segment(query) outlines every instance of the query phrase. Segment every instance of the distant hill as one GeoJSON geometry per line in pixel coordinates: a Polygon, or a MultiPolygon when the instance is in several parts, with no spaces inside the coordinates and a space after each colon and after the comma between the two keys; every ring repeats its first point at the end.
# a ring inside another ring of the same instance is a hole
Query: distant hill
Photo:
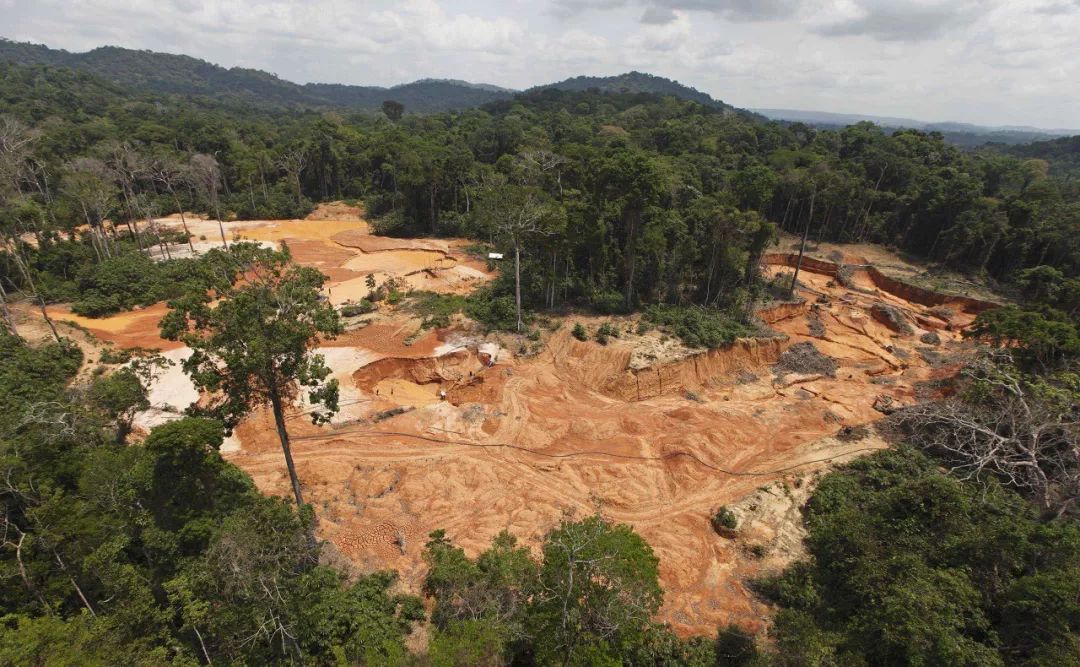
{"type": "Polygon", "coordinates": [[[288,107],[339,107],[374,110],[380,108],[384,100],[393,99],[403,104],[408,111],[431,112],[474,107],[493,101],[510,98],[514,92],[494,86],[457,81],[428,79],[390,88],[333,84],[295,84],[263,71],[243,68],[225,68],[188,56],[104,46],[84,53],[73,53],[44,46],[0,39],[0,62],[62,66],[87,72],[112,82],[141,90],[171,94],[201,95],[224,99],[236,99],[288,107]]]}
{"type": "Polygon", "coordinates": [[[1058,129],[1045,129],[1026,126],[985,126],[955,122],[929,122],[906,118],[814,111],[782,109],[752,109],[756,112],[770,119],[791,122],[799,122],[819,128],[832,129],[868,121],[887,128],[901,129],[906,128],[939,132],[952,143],[964,146],[979,146],[989,142],[1011,145],[1048,140],[1080,133],[1076,130],[1058,129]]]}
{"type": "MultiPolygon", "coordinates": [[[[511,99],[518,91],[487,84],[445,79],[425,79],[389,88],[326,83],[297,84],[260,70],[241,68],[226,68],[189,56],[105,46],[80,54],[41,45],[15,42],[0,38],[0,61],[18,64],[63,66],[93,74],[111,82],[144,91],[172,94],[209,96],[214,98],[280,106],[312,108],[327,107],[376,111],[388,98],[402,103],[409,112],[434,112],[478,107],[493,102],[511,99]]],[[[632,72],[616,76],[600,77],[581,76],[533,88],[530,92],[551,88],[570,91],[598,90],[608,93],[644,93],[674,96],[720,110],[735,111],[734,107],[714,99],[707,94],[669,79],[639,72],[632,72]]]]}
{"type": "Polygon", "coordinates": [[[594,89],[608,93],[645,93],[672,96],[698,103],[708,107],[725,110],[735,110],[735,107],[713,98],[707,94],[673,80],[645,73],[635,71],[624,74],[602,77],[580,76],[554,83],[533,87],[529,92],[551,88],[573,91],[586,91],[594,89]]]}
{"type": "Polygon", "coordinates": [[[1080,177],[1080,135],[1058,138],[1053,140],[1036,142],[1025,145],[994,147],[1018,157],[1048,160],[1051,166],[1051,173],[1062,176],[1080,177]]]}

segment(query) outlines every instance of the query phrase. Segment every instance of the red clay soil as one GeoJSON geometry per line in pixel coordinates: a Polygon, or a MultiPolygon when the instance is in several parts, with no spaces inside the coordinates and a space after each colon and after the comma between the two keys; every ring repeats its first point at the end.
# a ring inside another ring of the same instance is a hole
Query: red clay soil
{"type": "MultiPolygon", "coordinates": [[[[772,326],[788,338],[740,342],[721,350],[691,355],[657,368],[630,370],[630,345],[617,341],[606,347],[573,339],[565,327],[548,338],[539,356],[480,367],[471,353],[430,360],[412,346],[408,355],[397,355],[381,342],[401,333],[376,324],[353,335],[350,344],[378,347],[397,358],[378,361],[354,374],[355,390],[365,396],[385,377],[427,397],[438,387],[448,400],[421,404],[416,409],[377,422],[375,412],[395,403],[393,396],[378,395],[364,421],[321,430],[306,426],[294,442],[294,454],[307,495],[319,510],[321,534],[361,568],[399,570],[407,587],[417,591],[423,576],[422,545],[430,531],[441,528],[473,555],[505,528],[535,547],[566,509],[586,514],[599,506],[610,518],[633,525],[658,552],[666,597],[662,617],[682,633],[709,633],[728,621],[759,628],[770,611],[747,590],[747,580],[767,567],[779,567],[795,554],[779,551],[763,561],[745,557],[742,545],[715,535],[707,519],[718,506],[737,503],[771,481],[800,477],[831,462],[884,445],[879,439],[844,443],[829,437],[842,427],[871,423],[882,416],[873,406],[880,395],[904,405],[935,392],[933,381],[951,376],[957,366],[920,350],[918,317],[932,317],[926,308],[887,293],[865,294],[839,286],[831,276],[804,271],[804,304],[772,307],[772,326]],[[773,375],[770,366],[788,345],[807,340],[840,363],[836,376],[773,375]],[[912,322],[914,336],[899,336],[868,314],[875,303],[894,305],[912,322]]],[[[250,473],[264,492],[287,495],[289,486],[268,422],[241,432],[242,451],[231,458],[250,473]]],[[[943,322],[944,357],[960,350],[958,323],[943,322]]],[[[423,352],[435,351],[432,335],[423,352]]]]}
{"type": "MultiPolygon", "coordinates": [[[[633,360],[644,338],[618,339],[607,346],[574,340],[567,324],[546,338],[538,355],[519,359],[505,352],[495,355],[482,338],[458,332],[428,332],[417,337],[417,322],[384,307],[370,324],[325,344],[359,366],[333,368],[342,385],[343,418],[331,426],[313,427],[298,406],[289,422],[294,455],[307,500],[317,508],[320,534],[361,569],[400,571],[404,587],[418,592],[425,570],[420,551],[428,533],[441,527],[473,556],[505,528],[534,548],[567,510],[588,514],[598,507],[614,520],[631,524],[653,547],[659,557],[665,601],[661,617],[681,633],[713,633],[718,625],[735,622],[754,629],[767,622],[770,610],[747,590],[747,579],[796,557],[797,547],[774,545],[767,559],[747,558],[743,543],[716,535],[708,519],[719,505],[737,505],[778,479],[793,483],[833,463],[884,445],[878,438],[845,443],[830,437],[843,427],[871,423],[882,416],[873,406],[880,395],[902,405],[933,395],[957,367],[956,355],[965,349],[960,333],[975,315],[913,303],[860,274],[846,288],[833,276],[804,265],[800,304],[773,304],[761,314],[782,338],[739,342],[720,350],[691,353],[643,368],[633,360]],[[835,377],[774,373],[772,366],[789,345],[807,340],[839,363],[835,377]],[[901,336],[869,315],[875,304],[894,307],[915,333],[901,336]],[[937,329],[943,344],[930,350],[918,341],[921,333],[937,329]]],[[[292,495],[270,416],[260,412],[238,427],[239,450],[227,454],[267,494],[292,495]]],[[[120,343],[160,348],[153,308],[98,327],[99,336],[120,343]]],[[[322,255],[318,245],[293,247],[298,259],[330,268],[346,255],[322,255]]],[[[755,535],[791,535],[791,526],[761,524],[755,535]]],[[[790,508],[776,514],[797,524],[797,512],[790,508]]],[[[342,247],[320,236],[311,242],[342,247]]]]}

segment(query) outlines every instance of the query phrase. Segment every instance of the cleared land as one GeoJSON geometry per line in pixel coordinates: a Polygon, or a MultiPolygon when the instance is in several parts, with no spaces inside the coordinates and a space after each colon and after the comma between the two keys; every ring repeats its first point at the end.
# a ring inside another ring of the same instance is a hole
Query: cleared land
{"type": "MultiPolygon", "coordinates": [[[[536,354],[517,355],[521,343],[513,336],[483,336],[461,321],[446,330],[419,333],[419,320],[402,310],[385,307],[321,349],[342,385],[342,412],[326,427],[311,426],[299,405],[291,421],[296,463],[307,496],[317,509],[320,534],[359,569],[398,569],[406,587],[417,591],[424,572],[420,553],[428,532],[441,528],[473,555],[505,528],[533,546],[566,510],[587,514],[598,506],[615,520],[632,524],[658,552],[666,595],[662,616],[681,632],[710,632],[727,621],[752,626],[765,622],[767,611],[747,590],[748,578],[788,562],[800,552],[798,510],[817,470],[885,444],[873,434],[863,436],[856,427],[874,422],[889,408],[944,392],[965,348],[960,335],[982,305],[970,299],[934,299],[874,274],[872,265],[843,270],[823,259],[802,265],[798,302],[769,304],[759,315],[780,335],[709,351],[687,349],[655,331],[637,335],[635,319],[575,318],[544,334],[536,354]],[[602,321],[611,321],[623,332],[607,346],[575,340],[568,331],[575,320],[593,329],[602,321]],[[708,518],[720,505],[730,505],[743,520],[739,536],[730,539],[714,533],[708,518]],[[805,345],[784,358],[792,345],[807,342],[835,363],[817,364],[805,345]]],[[[339,205],[321,208],[310,220],[227,223],[227,233],[265,242],[287,242],[299,262],[318,267],[331,277],[327,293],[336,304],[366,296],[365,276],[401,279],[414,288],[463,293],[490,277],[483,263],[466,257],[463,241],[389,239],[372,236],[357,209],[339,205]]],[[[269,414],[257,414],[242,424],[227,445],[227,457],[248,472],[265,493],[288,495],[288,478],[269,414]]],[[[156,323],[165,309],[156,307],[99,320],[80,319],[55,308],[56,317],[75,321],[101,339],[118,345],[168,349],[177,359],[184,352],[157,337],[156,323]]],[[[141,418],[144,425],[156,423],[191,397],[184,378],[170,371],[153,390],[157,411],[141,418]]],[[[790,273],[792,260],[784,246],[767,258],[769,274],[790,273]]],[[[188,219],[193,234],[218,238],[217,222],[188,219]]],[[[873,265],[865,256],[840,258],[850,264],[873,265]]]]}

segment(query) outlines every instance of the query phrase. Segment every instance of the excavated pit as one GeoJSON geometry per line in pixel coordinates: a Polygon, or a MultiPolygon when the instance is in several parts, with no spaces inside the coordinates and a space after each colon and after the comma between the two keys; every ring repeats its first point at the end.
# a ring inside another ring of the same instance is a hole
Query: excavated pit
{"type": "MultiPolygon", "coordinates": [[[[737,342],[715,351],[690,350],[652,363],[641,363],[640,346],[658,348],[658,333],[614,339],[608,346],[578,341],[568,334],[573,321],[546,335],[536,356],[516,357],[504,351],[521,346],[512,336],[499,340],[452,332],[415,333],[419,322],[381,310],[367,327],[351,331],[321,348],[342,387],[343,415],[325,427],[297,417],[289,421],[294,457],[305,492],[318,514],[319,535],[362,570],[399,570],[404,588],[418,592],[426,569],[420,553],[428,532],[441,528],[473,556],[504,528],[534,548],[567,510],[588,514],[599,505],[612,519],[631,524],[657,551],[665,597],[661,618],[681,633],[712,633],[730,621],[755,629],[768,619],[769,609],[748,590],[748,581],[799,556],[798,502],[812,485],[815,471],[885,445],[862,428],[883,417],[874,405],[904,405],[935,394],[954,373],[966,347],[960,333],[989,302],[939,295],[885,276],[873,266],[857,265],[837,280],[840,264],[805,258],[796,301],[770,304],[756,313],[778,336],[737,342]],[[833,374],[797,370],[777,375],[773,367],[787,350],[807,342],[837,364],[833,374]],[[719,505],[733,506],[753,525],[744,538],[722,539],[711,529],[708,519],[719,505]],[[912,329],[912,336],[900,335],[872,316],[874,305],[893,307],[912,329]],[[747,557],[748,539],[766,545],[765,558],[747,557]],[[934,350],[923,346],[921,336],[936,335],[934,350]]],[[[294,256],[331,274],[332,301],[351,297],[372,267],[356,259],[397,251],[418,252],[417,262],[453,248],[441,241],[374,240],[360,221],[287,222],[244,226],[245,234],[265,240],[296,239],[294,256]]],[[[239,425],[226,456],[249,474],[265,494],[290,495],[288,479],[270,415],[261,411],[239,425]]],[[[157,310],[88,322],[96,335],[121,345],[166,347],[156,336],[157,310]]],[[[766,255],[768,275],[794,267],[794,255],[766,255]]],[[[395,276],[417,270],[403,261],[395,276]]],[[[451,292],[468,283],[439,284],[451,292]]]]}

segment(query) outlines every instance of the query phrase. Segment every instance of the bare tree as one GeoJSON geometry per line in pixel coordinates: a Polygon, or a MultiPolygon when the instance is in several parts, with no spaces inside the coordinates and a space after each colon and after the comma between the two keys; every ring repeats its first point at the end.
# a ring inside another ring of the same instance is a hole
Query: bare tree
{"type": "Polygon", "coordinates": [[[3,323],[6,329],[13,335],[18,335],[17,327],[8,305],[8,298],[6,290],[4,289],[2,281],[0,281],[0,315],[3,319],[3,323]]]}
{"type": "Polygon", "coordinates": [[[67,172],[62,181],[61,190],[77,204],[92,235],[97,244],[95,248],[98,252],[99,260],[113,256],[108,241],[103,231],[105,219],[115,203],[110,169],[100,159],[83,157],[74,159],[67,164],[67,172]]]}
{"type": "Polygon", "coordinates": [[[138,181],[147,173],[147,166],[142,156],[130,145],[125,142],[110,142],[105,149],[106,159],[105,163],[114,182],[118,186],[125,215],[125,223],[137,247],[150,255],[150,247],[143,244],[137,223],[138,211],[136,201],[138,181]]]}
{"type": "Polygon", "coordinates": [[[17,193],[21,193],[21,187],[25,170],[25,165],[31,154],[31,146],[38,136],[35,132],[17,120],[7,115],[1,115],[0,120],[0,187],[11,188],[17,193]]]}
{"type": "Polygon", "coordinates": [[[163,186],[172,199],[179,213],[184,231],[192,254],[196,254],[192,240],[192,236],[187,226],[185,214],[177,193],[177,188],[185,183],[185,171],[179,163],[168,159],[157,159],[150,165],[150,174],[152,179],[163,186]]]}
{"type": "Polygon", "coordinates": [[[483,212],[499,235],[510,245],[514,253],[516,321],[516,329],[519,333],[523,328],[521,285],[521,254],[524,244],[539,235],[548,235],[552,233],[551,225],[556,212],[554,208],[544,200],[543,193],[533,188],[509,185],[495,186],[485,193],[483,212]]]}
{"type": "Polygon", "coordinates": [[[213,156],[205,154],[195,154],[190,159],[188,172],[191,181],[205,198],[218,223],[223,244],[227,249],[228,245],[221,218],[219,190],[222,180],[220,169],[217,161],[213,156]]]}
{"type": "Polygon", "coordinates": [[[561,197],[564,193],[561,181],[561,167],[567,163],[568,159],[564,156],[546,149],[537,149],[522,152],[517,157],[517,162],[525,171],[530,176],[529,180],[530,184],[542,185],[543,178],[552,172],[561,197]]]}
{"type": "MultiPolygon", "coordinates": [[[[25,198],[22,187],[29,177],[36,179],[32,161],[32,145],[38,136],[36,132],[8,116],[0,116],[0,204],[6,205],[25,198]]],[[[24,256],[20,239],[21,229],[5,229],[0,226],[0,245],[7,249],[15,262],[24,282],[38,302],[43,317],[57,342],[61,339],[54,324],[48,315],[44,299],[36,287],[31,270],[24,256]]],[[[6,291],[0,285],[0,307],[6,327],[13,333],[17,334],[14,319],[9,309],[6,291]]]]}
{"type": "Polygon", "coordinates": [[[966,400],[962,396],[907,408],[892,418],[913,443],[943,456],[953,472],[965,479],[986,479],[989,475],[1032,498],[1045,510],[1059,516],[1071,508],[1080,496],[1080,417],[1076,404],[1033,388],[1012,367],[1007,354],[997,352],[979,359],[961,371],[968,387],[977,391],[977,398],[966,400]]]}
{"type": "Polygon", "coordinates": [[[301,148],[295,148],[282,153],[275,161],[275,165],[284,172],[289,179],[293,186],[295,198],[298,205],[302,202],[301,174],[307,166],[308,162],[308,158],[306,152],[301,148]]]}

